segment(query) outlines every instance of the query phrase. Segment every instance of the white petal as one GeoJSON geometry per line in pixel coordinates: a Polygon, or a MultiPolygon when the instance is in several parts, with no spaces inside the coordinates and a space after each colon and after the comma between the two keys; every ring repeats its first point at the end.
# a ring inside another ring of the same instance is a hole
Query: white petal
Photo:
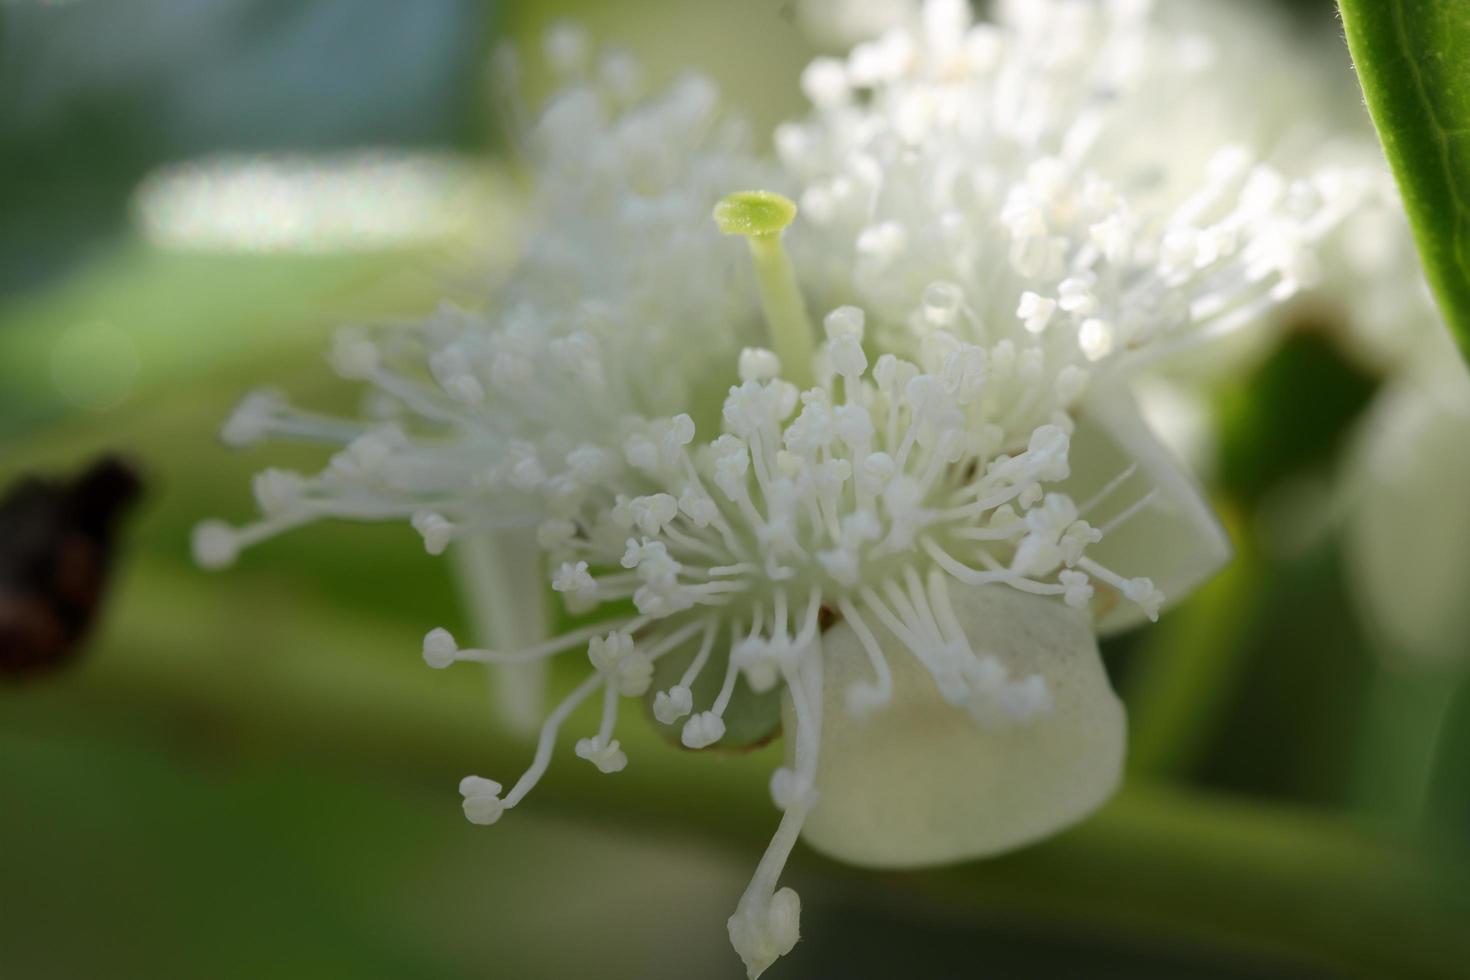
{"type": "Polygon", "coordinates": [[[816,803],[805,825],[804,837],[815,849],[850,863],[878,867],[920,866],[994,854],[1036,841],[1085,817],[1110,796],[1119,783],[1126,739],[1125,710],[1109,686],[1087,615],[1056,600],[1024,594],[1002,586],[951,589],[955,611],[974,648],[997,655],[1014,677],[1040,673],[1047,683],[1054,705],[1050,714],[1022,723],[985,727],[941,699],[929,673],[891,637],[879,632],[895,680],[892,702],[858,721],[845,710],[846,690],[871,678],[869,663],[850,626],[840,622],[824,635],[826,677],[816,803]]]}
{"type": "MultiPolygon", "coordinates": [[[[1174,453],[1149,429],[1131,398],[1119,391],[1088,397],[1079,411],[1070,454],[1072,476],[1060,486],[1080,507],[1131,466],[1136,465],[1136,471],[1084,515],[1089,522],[1100,528],[1152,492],[1150,503],[1087,549],[1090,557],[1127,578],[1147,576],[1166,596],[1166,606],[1180,600],[1220,570],[1232,557],[1231,545],[1197,482],[1174,453]]],[[[1121,599],[1098,614],[1097,628],[1104,636],[1136,626],[1146,618],[1140,607],[1121,599]]]]}
{"type": "Polygon", "coordinates": [[[1466,602],[1464,583],[1470,579],[1470,406],[1470,379],[1458,364],[1446,361],[1437,377],[1409,376],[1390,389],[1374,404],[1351,465],[1349,491],[1352,495],[1346,528],[1347,566],[1361,607],[1393,652],[1426,662],[1470,659],[1470,603],[1466,602]]]}

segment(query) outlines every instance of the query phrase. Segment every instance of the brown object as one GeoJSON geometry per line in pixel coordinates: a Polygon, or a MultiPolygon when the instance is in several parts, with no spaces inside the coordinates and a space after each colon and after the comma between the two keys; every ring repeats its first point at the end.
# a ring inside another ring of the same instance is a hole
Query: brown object
{"type": "Polygon", "coordinates": [[[72,481],[26,476],[12,485],[0,500],[0,680],[56,669],[76,656],[95,619],[108,584],[116,529],[122,517],[136,503],[143,486],[135,471],[121,460],[110,456],[99,459],[72,481]]]}

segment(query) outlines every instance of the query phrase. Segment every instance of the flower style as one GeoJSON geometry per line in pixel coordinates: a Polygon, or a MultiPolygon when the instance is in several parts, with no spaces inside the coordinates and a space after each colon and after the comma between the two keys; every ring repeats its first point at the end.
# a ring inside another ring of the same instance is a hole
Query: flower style
{"type": "Polygon", "coordinates": [[[316,477],[267,470],[255,482],[263,520],[240,529],[206,521],[194,538],[203,565],[227,565],[242,546],[318,518],[408,519],[434,554],[505,527],[536,525],[537,553],[514,556],[548,577],[566,610],[598,621],[517,649],[464,647],[443,628],[426,635],[422,655],[436,669],[467,661],[513,666],[585,649],[588,674],[544,719],[531,767],[511,787],[474,775],[460,783],[467,818],[488,825],[522,802],[546,771],[561,727],[585,701],[601,699],[601,723],[574,751],[608,774],[629,764],[615,733],[623,698],[638,697],[692,749],[721,743],[733,704],[780,691],[788,756],[770,784],[782,821],[728,924],[731,941],[754,978],[797,942],[800,899],[778,879],[798,836],[847,861],[889,866],[931,863],[1011,849],[1082,818],[1117,786],[1124,747],[1123,713],[1098,660],[1095,633],[1151,618],[1228,558],[1228,545],[1195,486],[1137,418],[1125,385],[1139,365],[1247,322],[1292,293],[1312,272],[1310,248],[1352,204],[1341,180],[1290,180],[1235,146],[1217,155],[1189,193],[1132,145],[1134,92],[1190,82],[1180,40],[1153,27],[1141,2],[1004,4],[998,22],[973,24],[962,0],[930,0],[902,27],[804,73],[812,115],[777,131],[778,162],[756,159],[702,82],[688,81],[654,100],[633,100],[627,63],[582,75],[583,46],[560,34],[551,51],[576,76],[531,133],[544,227],[530,238],[517,281],[483,313],[442,309],[416,330],[344,331],[332,352],[336,371],[373,387],[375,416],[362,422],[298,413],[271,394],[249,397],[224,428],[228,443],[291,435],[343,446],[316,477]]]}

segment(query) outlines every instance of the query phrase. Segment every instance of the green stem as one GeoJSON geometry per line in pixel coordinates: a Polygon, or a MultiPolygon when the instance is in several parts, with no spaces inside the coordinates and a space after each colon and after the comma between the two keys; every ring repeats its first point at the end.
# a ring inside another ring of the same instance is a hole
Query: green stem
{"type": "Polygon", "coordinates": [[[1421,829],[1439,754],[1439,744],[1460,684],[1458,678],[1443,671],[1415,668],[1411,665],[1385,665],[1378,668],[1369,691],[1358,758],[1355,792],[1358,808],[1391,829],[1408,832],[1421,829]]]}
{"type": "MultiPolygon", "coordinates": [[[[859,873],[799,852],[795,871],[817,868],[846,887],[878,895],[904,889],[948,910],[1070,920],[1125,931],[1143,942],[1202,940],[1287,955],[1346,971],[1400,977],[1452,977],[1470,957],[1464,866],[1367,835],[1349,820],[1319,812],[1188,794],[1135,782],[1098,816],[1053,841],[998,860],[912,875],[859,873]]],[[[432,672],[417,661],[419,630],[405,623],[347,615],[241,577],[230,584],[158,563],[131,568],[104,634],[84,666],[46,685],[0,690],[0,724],[8,731],[50,732],[97,725],[116,738],[131,730],[171,740],[181,724],[207,717],[210,732],[275,751],[355,758],[379,771],[442,787],[446,808],[455,806],[454,784],[467,771],[509,776],[526,763],[527,750],[517,739],[485,729],[483,695],[454,672],[432,672]]],[[[680,752],[631,719],[618,734],[635,763],[613,781],[563,754],[529,804],[676,837],[711,834],[758,849],[776,823],[766,785],[780,758],[779,747],[737,756],[680,752]]],[[[572,720],[567,738],[595,724],[595,706],[572,720]]]]}
{"type": "Polygon", "coordinates": [[[1308,975],[1457,978],[1470,952],[1470,933],[1463,929],[1467,908],[1464,865],[1436,867],[1430,855],[1363,834],[1351,821],[1315,811],[1193,794],[1137,783],[1089,822],[1041,847],[990,862],[940,873],[925,884],[961,907],[1012,915],[1034,914],[1106,928],[1142,941],[1224,942],[1261,953],[1299,957],[1308,975]]]}

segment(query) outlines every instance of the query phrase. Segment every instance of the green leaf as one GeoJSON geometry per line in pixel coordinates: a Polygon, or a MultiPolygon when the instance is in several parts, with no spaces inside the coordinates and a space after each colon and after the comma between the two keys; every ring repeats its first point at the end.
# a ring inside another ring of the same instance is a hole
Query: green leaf
{"type": "Polygon", "coordinates": [[[1464,354],[1470,359],[1470,5],[1452,0],[1339,0],[1347,38],[1369,108],[1402,193],[1428,277],[1437,295],[1443,313],[1464,354]]]}

